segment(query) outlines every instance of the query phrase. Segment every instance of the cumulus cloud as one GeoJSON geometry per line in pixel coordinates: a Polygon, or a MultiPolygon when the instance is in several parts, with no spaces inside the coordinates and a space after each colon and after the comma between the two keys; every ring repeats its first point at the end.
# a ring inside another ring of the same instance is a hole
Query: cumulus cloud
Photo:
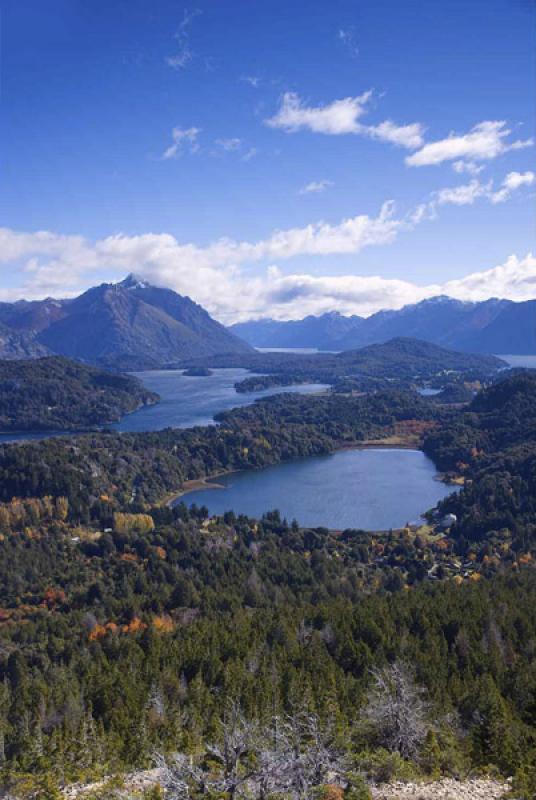
{"type": "Polygon", "coordinates": [[[523,258],[511,256],[504,264],[441,284],[418,285],[410,281],[389,279],[378,275],[312,275],[301,272],[285,273],[277,266],[268,266],[262,274],[252,274],[247,265],[256,262],[283,261],[299,255],[328,255],[360,252],[364,247],[392,242],[400,232],[428,217],[429,211],[425,206],[419,217],[417,210],[406,220],[397,219],[388,203],[375,218],[363,215],[344,220],[338,224],[317,223],[305,227],[274,232],[271,236],[258,242],[239,242],[228,239],[219,240],[206,247],[181,243],[171,234],[115,235],[91,242],[79,236],[64,236],[46,232],[29,233],[0,229],[0,264],[12,274],[15,262],[23,280],[17,289],[4,289],[0,295],[5,300],[51,296],[73,296],[83,289],[102,280],[118,280],[132,270],[154,284],[168,287],[190,296],[225,323],[256,317],[269,316],[280,319],[297,318],[336,309],[342,313],[368,315],[382,308],[396,308],[439,294],[446,294],[464,300],[482,300],[492,296],[523,300],[536,297],[536,258],[530,254],[523,258]]]}
{"type": "Polygon", "coordinates": [[[410,149],[419,148],[423,142],[423,129],[419,122],[400,126],[390,120],[386,120],[376,125],[365,125],[360,122],[361,117],[368,111],[367,106],[374,93],[370,90],[358,96],[345,98],[320,106],[306,106],[296,93],[288,92],[283,95],[279,108],[275,115],[264,121],[268,126],[291,133],[303,130],[329,135],[341,135],[350,134],[366,136],[410,149]]]}
{"type": "Polygon", "coordinates": [[[163,161],[175,158],[182,154],[186,148],[191,154],[198,152],[200,148],[198,140],[201,129],[196,127],[191,127],[187,129],[182,129],[176,126],[172,132],[172,143],[164,152],[162,156],[163,161]]]}
{"type": "Polygon", "coordinates": [[[492,195],[491,199],[493,203],[499,203],[503,202],[509,198],[513,192],[524,186],[530,186],[534,184],[536,177],[534,172],[528,171],[521,173],[513,171],[506,176],[499,190],[492,195]]]}
{"type": "Polygon", "coordinates": [[[321,193],[333,185],[333,182],[329,180],[320,180],[318,181],[313,181],[305,185],[299,190],[299,194],[321,193]]]}
{"type": "Polygon", "coordinates": [[[511,131],[507,126],[505,121],[484,121],[474,126],[468,133],[461,135],[452,134],[447,138],[426,144],[414,153],[405,159],[407,165],[416,167],[441,164],[446,161],[454,161],[467,160],[471,162],[486,160],[491,160],[511,150],[517,150],[534,144],[532,139],[508,142],[511,131]]]}
{"type": "Polygon", "coordinates": [[[423,141],[423,126],[419,123],[415,123],[400,126],[387,119],[386,121],[374,126],[362,126],[362,133],[372,138],[392,143],[399,146],[409,149],[414,149],[420,147],[423,141]]]}
{"type": "Polygon", "coordinates": [[[484,185],[475,179],[468,184],[445,188],[438,191],[435,195],[439,205],[448,204],[452,204],[461,206],[466,205],[471,205],[480,197],[489,197],[491,194],[492,183],[491,181],[484,185]]]}
{"type": "Polygon", "coordinates": [[[361,132],[357,121],[365,112],[366,105],[372,96],[372,91],[367,91],[361,95],[337,100],[323,106],[311,107],[304,105],[298,95],[292,92],[287,92],[283,95],[279,109],[274,116],[265,121],[268,126],[281,129],[287,132],[295,132],[305,129],[313,132],[331,135],[347,134],[361,132]]]}
{"type": "Polygon", "coordinates": [[[523,259],[513,254],[502,264],[488,270],[473,273],[463,278],[446,282],[442,287],[443,293],[463,300],[480,301],[493,297],[508,298],[515,301],[524,301],[536,298],[536,257],[530,252],[523,259]]]}
{"type": "Polygon", "coordinates": [[[452,166],[455,172],[459,174],[465,173],[470,175],[475,176],[481,173],[484,169],[484,165],[479,165],[474,162],[470,161],[458,160],[453,163],[452,166]]]}
{"type": "MultiPolygon", "coordinates": [[[[191,243],[181,243],[169,234],[147,234],[135,236],[113,235],[92,243],[80,236],[63,236],[48,232],[29,233],[0,229],[0,264],[7,264],[12,271],[14,262],[27,280],[16,292],[29,298],[56,294],[73,294],[102,272],[118,277],[124,272],[136,272],[184,292],[214,309],[215,296],[225,299],[227,311],[240,295],[240,288],[236,284],[240,265],[272,260],[282,261],[305,255],[315,256],[359,253],[363,248],[392,242],[407,223],[395,217],[393,204],[385,203],[376,217],[363,214],[332,224],[324,222],[311,223],[305,227],[274,231],[268,238],[255,242],[239,241],[223,238],[203,248],[191,243]],[[225,286],[231,286],[227,294],[225,286]]],[[[17,295],[4,291],[4,298],[17,295]]]]}
{"type": "Polygon", "coordinates": [[[460,206],[471,205],[479,198],[484,198],[494,204],[506,201],[520,188],[531,185],[535,182],[536,176],[533,172],[529,171],[525,173],[513,172],[508,173],[497,190],[493,190],[493,181],[491,180],[484,184],[477,179],[473,179],[470,183],[441,189],[435,192],[431,205],[436,204],[440,205],[451,204],[460,206]]]}

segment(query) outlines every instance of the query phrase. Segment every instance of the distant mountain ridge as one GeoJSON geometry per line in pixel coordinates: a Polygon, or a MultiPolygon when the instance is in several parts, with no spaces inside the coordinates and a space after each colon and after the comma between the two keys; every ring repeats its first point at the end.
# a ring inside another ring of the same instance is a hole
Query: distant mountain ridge
{"type": "Polygon", "coordinates": [[[152,286],[133,275],[118,283],[105,283],[90,289],[74,299],[8,303],[0,304],[0,358],[29,358],[52,354],[64,355],[84,362],[120,369],[144,369],[168,366],[185,359],[223,354],[248,353],[252,348],[215,320],[200,306],[190,299],[171,290],[152,286]]]}
{"type": "Polygon", "coordinates": [[[443,295],[395,310],[380,311],[368,318],[346,317],[334,312],[316,317],[308,316],[302,320],[281,322],[267,319],[234,324],[230,330],[256,347],[311,347],[323,350],[350,350],[400,337],[418,338],[447,348],[468,352],[529,355],[536,354],[536,299],[517,303],[509,300],[493,299],[481,302],[463,302],[443,295]]]}
{"type": "Polygon", "coordinates": [[[352,316],[346,317],[337,312],[330,312],[319,316],[308,316],[301,320],[281,322],[270,319],[262,319],[233,325],[230,329],[242,338],[259,348],[268,347],[284,348],[301,347],[313,347],[323,350],[334,349],[333,344],[359,330],[366,319],[358,316],[352,316]]]}

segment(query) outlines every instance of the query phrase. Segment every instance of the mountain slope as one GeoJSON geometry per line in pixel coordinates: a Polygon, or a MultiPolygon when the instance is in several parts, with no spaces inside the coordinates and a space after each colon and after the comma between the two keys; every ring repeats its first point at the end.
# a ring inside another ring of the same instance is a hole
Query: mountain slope
{"type": "Polygon", "coordinates": [[[449,297],[439,296],[395,310],[380,311],[366,319],[336,315],[337,324],[326,330],[325,319],[327,315],[306,318],[300,321],[279,322],[271,320],[260,320],[233,326],[233,330],[251,343],[263,347],[316,347],[320,349],[349,350],[403,336],[425,340],[445,347],[467,352],[507,354],[536,354],[536,300],[517,303],[507,300],[492,299],[476,303],[462,302],[449,297]]]}
{"type": "Polygon", "coordinates": [[[309,347],[325,350],[332,349],[334,343],[359,330],[365,320],[358,316],[345,317],[337,312],[331,312],[317,317],[311,315],[301,320],[292,320],[284,322],[268,319],[235,324],[230,328],[234,333],[257,347],[274,347],[278,348],[309,347]]]}
{"type": "Polygon", "coordinates": [[[336,357],[338,361],[352,367],[357,374],[380,375],[387,377],[402,376],[409,378],[414,376],[427,377],[446,371],[460,372],[483,371],[493,372],[504,367],[504,362],[492,355],[472,354],[450,350],[430,342],[407,337],[396,337],[387,342],[370,345],[356,350],[341,352],[336,357]]]}
{"type": "Polygon", "coordinates": [[[0,357],[7,359],[15,359],[36,358],[51,354],[46,346],[36,341],[33,335],[24,331],[16,331],[0,321],[0,357]]]}
{"type": "Polygon", "coordinates": [[[48,300],[37,303],[4,304],[0,311],[0,319],[20,336],[25,335],[35,342],[40,349],[37,355],[51,352],[87,362],[121,369],[154,368],[170,365],[184,359],[219,354],[248,353],[252,348],[210,317],[206,311],[187,297],[183,297],[170,290],[153,287],[131,275],[119,284],[105,284],[92,288],[73,300],[54,301],[48,300]]]}

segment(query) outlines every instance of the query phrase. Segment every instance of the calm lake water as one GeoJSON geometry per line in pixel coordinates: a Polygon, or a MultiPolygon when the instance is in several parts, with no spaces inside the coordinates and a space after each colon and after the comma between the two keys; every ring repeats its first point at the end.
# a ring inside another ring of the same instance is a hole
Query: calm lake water
{"type": "MultiPolygon", "coordinates": [[[[261,391],[248,393],[237,393],[234,387],[235,383],[255,374],[243,369],[233,368],[213,369],[213,375],[204,377],[190,377],[183,375],[182,370],[163,370],[132,373],[141,380],[147,388],[158,393],[161,398],[160,403],[139,410],[126,416],[118,423],[108,426],[113,430],[133,432],[153,431],[171,427],[188,427],[211,424],[215,414],[225,410],[252,404],[256,399],[284,392],[315,393],[329,388],[324,384],[308,384],[286,387],[275,387],[261,391]]],[[[48,438],[52,436],[69,435],[63,433],[38,433],[0,434],[0,443],[6,442],[48,438]]]]}
{"type": "Polygon", "coordinates": [[[213,375],[204,377],[190,377],[183,375],[181,370],[147,371],[133,374],[141,380],[147,388],[158,393],[161,398],[160,403],[145,408],[126,416],[119,423],[109,426],[114,430],[134,432],[158,430],[168,427],[188,427],[211,424],[216,413],[234,408],[252,404],[256,399],[284,392],[315,393],[329,388],[324,384],[308,384],[286,387],[275,387],[261,391],[248,393],[237,393],[234,384],[255,374],[244,369],[234,368],[213,369],[213,375]]]}
{"type": "Polygon", "coordinates": [[[228,510],[256,517],[267,511],[277,509],[290,521],[295,518],[304,526],[323,526],[336,529],[359,528],[366,530],[381,530],[403,526],[406,522],[418,520],[421,514],[456,489],[437,480],[437,474],[433,464],[420,450],[381,449],[346,450],[327,456],[305,458],[259,470],[237,473],[216,479],[224,488],[207,489],[188,493],[178,500],[188,504],[206,505],[212,514],[221,514],[228,510]]]}

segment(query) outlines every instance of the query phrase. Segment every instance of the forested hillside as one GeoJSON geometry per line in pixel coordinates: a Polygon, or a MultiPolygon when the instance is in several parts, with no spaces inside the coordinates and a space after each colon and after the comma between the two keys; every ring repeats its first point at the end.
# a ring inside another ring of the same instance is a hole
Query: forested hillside
{"type": "Polygon", "coordinates": [[[158,402],[158,396],[144,388],[139,380],[131,376],[113,374],[77,363],[61,357],[48,357],[30,361],[26,360],[0,361],[0,431],[48,431],[90,428],[119,420],[123,415],[149,403],[158,402]]]}
{"type": "Polygon", "coordinates": [[[361,397],[278,396],[221,416],[219,426],[145,434],[96,434],[0,448],[0,737],[5,786],[32,787],[33,797],[52,797],[54,785],[151,764],[155,751],[184,753],[168,773],[169,780],[186,782],[193,798],[208,796],[202,786],[229,790],[231,777],[258,798],[271,797],[265,786],[284,788],[295,778],[289,736],[296,736],[306,786],[319,787],[335,773],[351,799],[368,797],[362,781],[424,775],[464,775],[477,768],[515,776],[518,798],[532,800],[536,786],[536,666],[535,655],[536,551],[533,462],[536,376],[518,373],[483,391],[465,410],[440,404],[410,392],[383,392],[361,397]],[[258,521],[229,514],[211,521],[205,509],[162,505],[165,495],[186,480],[229,468],[249,468],[395,434],[422,441],[441,466],[466,481],[461,493],[443,503],[445,511],[455,509],[459,521],[444,533],[433,524],[379,535],[303,528],[271,511],[258,521]],[[232,736],[247,736],[248,746],[231,769],[224,757],[213,757],[232,736]],[[394,722],[386,715],[399,691],[406,697],[394,722]],[[282,737],[273,740],[274,725],[282,737]]]}
{"type": "MultiPolygon", "coordinates": [[[[536,674],[534,659],[536,583],[533,571],[464,584],[415,585],[411,591],[377,592],[365,580],[367,556],[363,545],[339,542],[324,531],[301,531],[271,514],[258,523],[231,515],[218,523],[205,523],[203,511],[153,509],[142,516],[117,514],[112,532],[96,534],[86,527],[68,529],[60,503],[30,532],[7,531],[4,517],[0,567],[2,585],[0,682],[3,759],[13,782],[17,772],[51,776],[57,781],[94,777],[126,768],[151,765],[154,750],[193,753],[203,775],[203,752],[208,743],[221,741],[229,702],[238,703],[245,719],[269,729],[274,718],[319,725],[330,751],[345,757],[345,774],[358,770],[370,778],[446,773],[464,775],[469,768],[493,765],[504,774],[518,773],[534,759],[536,674]],[[404,688],[419,706],[404,709],[410,723],[380,724],[375,711],[390,700],[377,681],[398,679],[394,669],[401,670],[404,688]],[[375,678],[372,669],[386,670],[375,678]],[[411,733],[416,714],[418,730],[411,733]],[[388,755],[398,748],[403,756],[388,755]]],[[[219,769],[217,760],[204,777],[215,780],[219,769]]],[[[304,731],[303,746],[309,747],[310,736],[304,731]]]]}
{"type": "Polygon", "coordinates": [[[352,390],[367,391],[395,386],[407,388],[420,385],[428,381],[437,381],[440,388],[448,381],[486,380],[507,366],[505,362],[494,356],[463,353],[449,350],[421,340],[399,337],[386,342],[342,353],[297,354],[293,353],[257,353],[210,357],[201,361],[185,362],[186,366],[196,365],[213,366],[235,366],[266,374],[244,379],[235,387],[241,392],[258,390],[270,386],[312,381],[332,384],[334,391],[348,392],[352,390]]]}
{"type": "Polygon", "coordinates": [[[481,392],[472,402],[468,409],[437,429],[428,433],[424,442],[424,449],[442,469],[450,469],[463,474],[465,485],[459,496],[446,499],[442,507],[459,515],[456,536],[472,541],[490,540],[492,533],[498,537],[511,534],[518,548],[533,545],[536,540],[536,372],[523,372],[495,384],[481,392]]]}

